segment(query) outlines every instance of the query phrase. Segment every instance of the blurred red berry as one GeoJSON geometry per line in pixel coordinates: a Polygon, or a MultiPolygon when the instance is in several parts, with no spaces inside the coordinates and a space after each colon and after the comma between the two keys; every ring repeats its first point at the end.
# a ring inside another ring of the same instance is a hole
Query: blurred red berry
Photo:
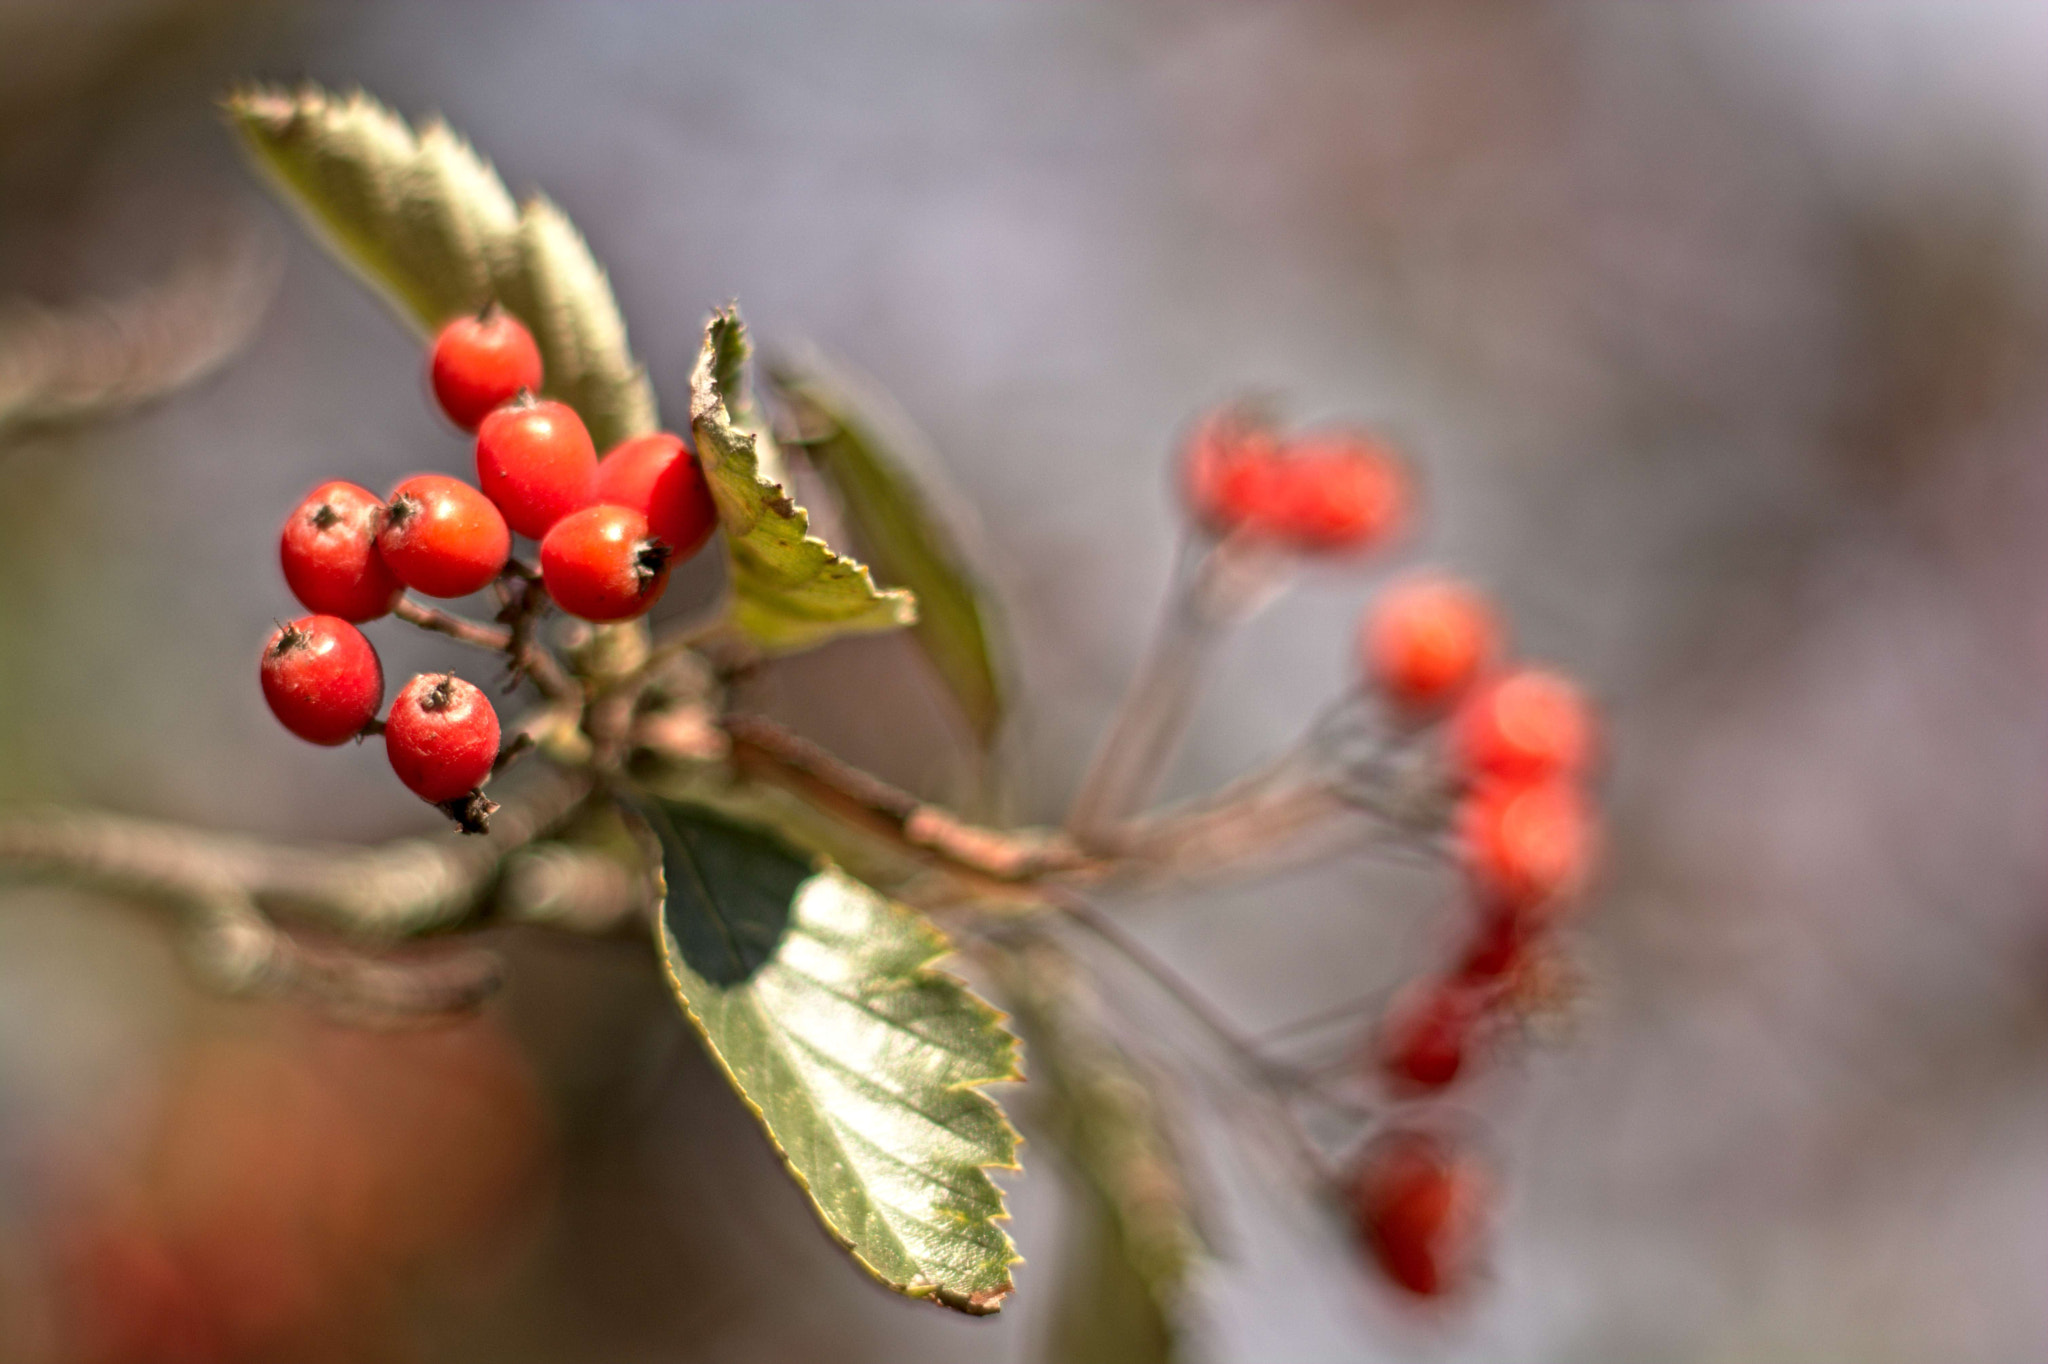
{"type": "Polygon", "coordinates": [[[1204,419],[1190,435],[1184,448],[1182,467],[1185,498],[1194,517],[1213,534],[1226,534],[1254,522],[1274,501],[1279,471],[1279,440],[1271,428],[1239,408],[1225,408],[1204,419]]]}
{"type": "Polygon", "coordinates": [[[1592,716],[1578,688],[1557,673],[1525,667],[1482,684],[1459,709],[1453,724],[1453,751],[1468,777],[1494,776],[1525,780],[1577,773],[1588,764],[1595,738],[1592,716]]]}
{"type": "Polygon", "coordinates": [[[418,474],[394,487],[377,547],[386,564],[404,584],[431,597],[448,598],[464,596],[483,588],[498,575],[510,555],[510,533],[498,508],[474,487],[446,475],[418,474]]]}
{"type": "Polygon", "coordinates": [[[385,735],[388,759],[402,783],[427,802],[438,804],[454,800],[476,790],[489,775],[499,750],[500,726],[490,700],[474,685],[450,675],[415,675],[395,699],[386,721],[385,735]]]}
{"type": "Polygon", "coordinates": [[[1473,1059],[1486,1011],[1486,992],[1458,980],[1427,979],[1416,981],[1397,994],[1383,1018],[1375,1040],[1375,1060],[1380,1073],[1396,1091],[1414,1094],[1433,1092],[1449,1086],[1473,1059]]]}
{"type": "Polygon", "coordinates": [[[1305,552],[1343,554],[1365,552],[1382,544],[1398,530],[1405,516],[1408,498],[1407,479],[1399,461],[1385,446],[1360,434],[1336,433],[1296,438],[1288,443],[1276,483],[1253,523],[1271,537],[1305,552]]]}
{"type": "Polygon", "coordinates": [[[1372,1143],[1359,1159],[1350,1193],[1355,1232],[1382,1272],[1394,1285],[1417,1296],[1434,1297],[1462,1289],[1476,1267],[1490,1191],[1487,1177],[1475,1160],[1454,1150],[1445,1140],[1419,1131],[1390,1132],[1372,1143]]]}
{"type": "Polygon", "coordinates": [[[666,587],[672,554],[666,543],[650,536],[647,517],[629,507],[598,504],[566,517],[542,541],[540,558],[543,583],[561,609],[587,620],[605,622],[633,619],[651,609],[666,587]]]}
{"type": "Polygon", "coordinates": [[[429,370],[432,388],[443,411],[458,427],[473,432],[485,416],[523,391],[539,391],[543,377],[542,358],[533,337],[524,325],[493,303],[476,315],[459,317],[449,322],[436,337],[431,350],[429,370]]]}
{"type": "Polygon", "coordinates": [[[1387,588],[1365,619],[1360,642],[1365,677],[1396,704],[1415,710],[1445,705],[1467,689],[1496,650],[1497,626],[1484,598],[1471,588],[1447,577],[1414,577],[1387,588]]]}
{"type": "Polygon", "coordinates": [[[264,697],[278,720],[293,734],[317,745],[336,746],[359,734],[375,714],[383,698],[384,684],[380,660],[368,640],[352,624],[331,615],[312,615],[282,626],[270,636],[263,650],[260,675],[264,697]]]}
{"type": "Polygon", "coordinates": [[[346,481],[330,481],[315,489],[290,513],[280,537],[280,561],[289,588],[307,610],[358,623],[387,615],[404,588],[377,552],[375,540],[383,522],[384,504],[367,490],[346,481]]]}
{"type": "Polygon", "coordinates": [[[692,556],[706,543],[717,524],[717,510],[699,460],[680,437],[665,432],[624,441],[606,455],[597,468],[593,502],[628,507],[645,515],[650,533],[670,547],[678,561],[692,556]]]}
{"type": "Polygon", "coordinates": [[[527,397],[490,412],[477,427],[476,458],[480,489],[499,508],[511,530],[538,540],[561,518],[591,504],[598,460],[592,440],[581,418],[566,404],[527,397]]]}
{"type": "Polygon", "coordinates": [[[1583,883],[1592,859],[1594,831],[1582,798],[1575,787],[1562,780],[1529,782],[1489,782],[1467,796],[1460,810],[1459,829],[1466,866],[1482,895],[1499,910],[1515,912],[1540,923],[1583,883]]]}

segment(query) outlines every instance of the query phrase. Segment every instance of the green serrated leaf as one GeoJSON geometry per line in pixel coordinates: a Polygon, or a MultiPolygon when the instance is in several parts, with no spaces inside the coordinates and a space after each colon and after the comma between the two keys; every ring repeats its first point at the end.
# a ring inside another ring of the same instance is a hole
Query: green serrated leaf
{"type": "Polygon", "coordinates": [[[910,463],[882,437],[880,424],[864,412],[845,384],[832,381],[817,367],[802,368],[786,363],[772,368],[769,382],[794,421],[798,447],[831,484],[862,548],[884,580],[913,590],[920,608],[914,636],[958,703],[979,744],[992,744],[1004,714],[1003,687],[994,651],[995,618],[988,593],[910,463]]]}
{"type": "Polygon", "coordinates": [[[916,619],[915,599],[908,590],[877,590],[866,566],[835,553],[823,540],[809,534],[809,517],[772,478],[763,476],[759,435],[735,420],[733,409],[739,401],[737,384],[748,351],[744,327],[730,306],[713,314],[692,379],[691,427],[726,534],[734,595],[734,623],[753,643],[770,652],[801,650],[845,634],[875,632],[911,625],[916,619]]]}
{"type": "Polygon", "coordinates": [[[518,206],[493,168],[443,122],[430,121],[417,131],[362,91],[340,96],[309,85],[293,90],[256,86],[232,93],[226,106],[253,157],[338,255],[381,292],[423,335],[495,299],[530,326],[543,354],[547,393],[578,409],[600,449],[659,427],[652,387],[629,351],[625,327],[607,278],[571,221],[543,197],[518,206]]]}
{"type": "Polygon", "coordinates": [[[973,1314],[994,1313],[1011,1290],[1015,1248],[998,1222],[1007,1215],[988,1168],[1014,1168],[1018,1135],[981,1085],[1019,1078],[1015,1042],[1000,1014],[932,964],[950,949],[930,923],[821,860],[815,862],[771,835],[689,807],[648,799],[640,810],[661,840],[667,889],[658,931],[662,956],[684,1011],[807,1195],[828,1232],[889,1288],[973,1314]]]}

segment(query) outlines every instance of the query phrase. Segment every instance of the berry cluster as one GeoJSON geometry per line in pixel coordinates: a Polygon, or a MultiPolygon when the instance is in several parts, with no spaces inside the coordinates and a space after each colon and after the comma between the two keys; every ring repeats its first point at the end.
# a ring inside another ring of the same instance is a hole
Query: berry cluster
{"type": "MultiPolygon", "coordinates": [[[[1392,1284],[1430,1298],[1460,1286],[1473,1263],[1490,1184],[1480,1161],[1448,1123],[1430,1121],[1426,1108],[1483,1067],[1490,1051],[1542,995],[1547,939],[1586,881],[1597,839],[1582,785],[1595,749],[1593,719],[1577,687],[1552,671],[1509,663],[1495,614],[1479,591],[1441,574],[1415,574],[1386,588],[1360,622],[1357,649],[1366,707],[1379,715],[1380,752],[1425,756],[1431,791],[1439,791],[1472,910],[1450,963],[1396,991],[1372,1039],[1366,1080],[1400,1107],[1395,1123],[1360,1150],[1346,1177],[1349,1212],[1362,1244],[1392,1284]]],[[[1381,443],[1355,432],[1285,433],[1258,411],[1240,406],[1212,415],[1194,429],[1182,454],[1183,495],[1196,523],[1225,543],[1253,540],[1301,556],[1353,555],[1378,548],[1403,526],[1413,499],[1401,463],[1381,443]]]]}
{"type": "Polygon", "coordinates": [[[1248,537],[1310,554],[1356,553],[1378,546],[1400,529],[1409,505],[1408,482],[1399,460],[1384,445],[1359,432],[1337,431],[1284,434],[1260,415],[1244,408],[1228,408],[1209,417],[1191,435],[1183,465],[1186,498],[1196,519],[1213,534],[1248,537]]]}
{"type": "MultiPolygon", "coordinates": [[[[1435,739],[1454,799],[1453,844],[1474,908],[1449,968],[1416,979],[1397,992],[1378,1025],[1370,1065],[1388,1095],[1410,1103],[1435,1099],[1476,1070],[1531,1000],[1540,1000],[1544,942],[1585,883],[1595,847],[1594,825],[1582,787],[1594,749],[1594,724],[1581,692],[1568,680],[1545,669],[1505,664],[1495,615],[1476,590],[1445,577],[1423,574],[1387,588],[1360,624],[1360,663],[1369,687],[1408,734],[1435,739]]],[[[1476,1159],[1452,1137],[1410,1121],[1367,1146],[1353,1170],[1352,1211],[1362,1239],[1390,1281],[1428,1297],[1456,1288],[1470,1264],[1488,1183],[1476,1159]]]]}
{"type": "Polygon", "coordinates": [[[701,550],[717,524],[715,507],[696,456],[682,439],[667,432],[626,440],[600,460],[583,421],[569,405],[535,397],[544,375],[534,336],[515,318],[494,305],[448,323],[432,343],[428,378],[448,419],[475,436],[476,486],[443,474],[421,473],[402,479],[383,500],[353,483],[332,481],[315,488],[286,519],[279,547],[289,590],[311,614],[279,627],[263,649],[261,678],[266,701],[288,731],[311,742],[332,746],[381,731],[393,770],[411,791],[448,811],[468,831],[481,831],[490,808],[480,789],[499,756],[499,722],[489,699],[473,685],[450,675],[417,675],[400,691],[382,725],[375,718],[385,689],[379,656],[357,626],[397,611],[407,590],[432,598],[458,598],[512,578],[527,580],[527,592],[506,593],[505,621],[517,613],[526,624],[550,602],[584,621],[632,620],[655,606],[673,564],[701,550]],[[514,534],[540,541],[538,575],[512,557],[514,534]]]}

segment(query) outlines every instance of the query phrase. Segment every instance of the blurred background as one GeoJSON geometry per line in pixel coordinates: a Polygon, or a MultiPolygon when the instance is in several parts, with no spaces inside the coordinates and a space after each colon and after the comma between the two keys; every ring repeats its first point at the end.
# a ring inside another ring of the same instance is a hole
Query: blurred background
{"type": "MultiPolygon", "coordinates": [[[[1284,1188],[1198,1082],[1195,1131],[1227,1254],[1202,1284],[1189,1356],[1208,1360],[2019,1361],[2048,1353],[2048,468],[2048,9],[2019,0],[1636,4],[1527,0],[1049,4],[260,3],[255,0],[4,0],[0,35],[0,393],[66,343],[54,307],[162,330],[165,364],[226,362],[175,398],[92,425],[34,412],[0,431],[0,796],[77,802],[279,836],[374,839],[433,827],[371,747],[316,751],[283,735],[256,699],[255,645],[290,604],[273,562],[278,518],[315,481],[464,467],[467,449],[429,408],[415,343],[273,206],[239,162],[213,101],[238,76],[364,86],[407,115],[446,113],[521,191],[544,187],[589,235],[672,414],[708,308],[735,296],[767,345],[814,342],[873,377],[927,436],[971,507],[1014,634],[1020,711],[1006,744],[1017,816],[1054,821],[1138,656],[1178,534],[1166,471],[1175,433],[1204,404],[1266,388],[1304,419],[1361,418],[1399,434],[1428,478],[1428,526],[1408,555],[1465,571],[1503,598],[1525,649],[1586,676],[1611,716],[1611,867],[1575,938],[1583,982],[1567,1028],[1472,1099],[1506,1179],[1491,1282],[1459,1311],[1415,1320],[1359,1270],[1338,1227],[1284,1188]]],[[[151,913],[43,887],[0,897],[0,1361],[1032,1360],[1047,1357],[1064,1264],[1062,1173],[1040,1146],[1008,1183],[1026,1264],[1001,1318],[971,1322],[891,1298],[832,1250],[678,1020],[645,954],[618,945],[513,937],[514,985],[478,1022],[426,1033],[351,1035],[290,1009],[202,998],[151,913]]],[[[1135,929],[1253,1030],[1385,988],[1441,949],[1440,896],[1353,859],[1193,898],[1120,906],[1135,929]]],[[[1174,792],[1195,793],[1282,749],[1349,677],[1349,633],[1367,578],[1312,579],[1237,639],[1208,690],[1174,792]]],[[[760,684],[754,701],[894,780],[945,795],[958,755],[899,641],[861,641],[802,658],[760,684]]],[[[372,631],[399,676],[447,652],[386,625],[372,631]]]]}

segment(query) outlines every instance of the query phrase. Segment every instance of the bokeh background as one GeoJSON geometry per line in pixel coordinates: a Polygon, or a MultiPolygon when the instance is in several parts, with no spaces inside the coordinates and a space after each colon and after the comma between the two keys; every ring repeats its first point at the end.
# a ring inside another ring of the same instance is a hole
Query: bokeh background
{"type": "MultiPolygon", "coordinates": [[[[1588,677],[1612,722],[1610,870],[1574,940],[1582,981],[1569,1023],[1471,1101],[1507,1177],[1492,1281],[1458,1311],[1417,1320],[1373,1287],[1333,1225],[1277,1181],[1170,1009],[1148,1019],[1189,1080],[1225,1257],[1202,1284],[1190,1357],[1216,1360],[2021,1361],[2048,1343],[2048,319],[2048,9],[2018,0],[966,4],[256,3],[251,0],[9,0],[0,6],[0,293],[11,325],[86,299],[212,298],[222,346],[252,317],[249,345],[202,385],[120,420],[0,431],[0,790],[279,835],[371,839],[432,827],[370,747],[315,751],[285,737],[256,700],[254,646],[289,602],[273,565],[276,520],[312,482],[338,474],[374,487],[466,456],[423,398],[418,352],[379,304],[300,235],[239,165],[212,101],[238,75],[364,85],[404,113],[445,112],[507,175],[564,203],[610,268],[640,352],[673,410],[708,307],[735,296],[766,343],[814,342],[869,374],[923,431],[971,507],[1014,634],[1020,709],[1006,746],[1017,815],[1054,820],[1138,655],[1178,534],[1166,474],[1174,433],[1205,403],[1265,388],[1306,418],[1358,417],[1399,433],[1428,475],[1429,519],[1410,556],[1455,565],[1504,599],[1525,648],[1588,677]]],[[[433,1033],[349,1035],[287,1009],[203,999],[149,912],[41,887],[0,896],[0,1360],[1029,1360],[1047,1357],[1064,1264],[1062,1174],[1040,1147],[1009,1186],[1028,1263],[998,1320],[959,1320],[877,1291],[827,1245],[629,947],[513,937],[514,985],[481,1021],[433,1033]]],[[[1120,907],[1136,929],[1251,1029],[1384,989],[1441,946],[1439,896],[1351,860],[1197,897],[1120,907]]],[[[1283,748],[1348,677],[1349,630],[1368,578],[1319,575],[1235,640],[1207,692],[1175,792],[1198,791],[1283,748]]],[[[840,644],[770,677],[755,700],[888,777],[943,794],[959,775],[952,737],[897,642],[840,644]]],[[[382,627],[388,669],[401,675],[445,652],[382,627]]]]}

